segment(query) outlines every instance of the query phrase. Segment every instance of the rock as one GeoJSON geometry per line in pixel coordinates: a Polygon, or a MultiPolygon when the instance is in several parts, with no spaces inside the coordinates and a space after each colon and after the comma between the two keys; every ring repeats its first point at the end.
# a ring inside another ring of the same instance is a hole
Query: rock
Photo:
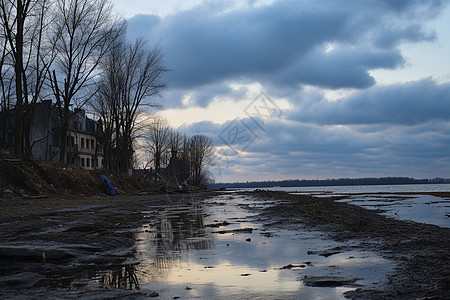
{"type": "Polygon", "coordinates": [[[284,266],[281,268],[279,269],[286,269],[301,268],[305,268],[306,266],[307,265],[299,264],[289,264],[285,266],[284,266]]]}
{"type": "Polygon", "coordinates": [[[341,253],[341,251],[330,250],[328,251],[308,251],[307,254],[310,255],[317,255],[327,257],[341,253]]]}
{"type": "Polygon", "coordinates": [[[205,224],[204,227],[212,227],[219,228],[217,227],[227,226],[231,224],[232,223],[230,223],[226,221],[221,222],[213,221],[216,223],[209,224],[205,224]]]}
{"type": "Polygon", "coordinates": [[[251,233],[253,232],[253,228],[240,228],[236,229],[231,229],[227,230],[213,231],[212,233],[224,234],[229,233],[251,233]]]}
{"type": "Polygon", "coordinates": [[[308,286],[319,287],[334,287],[348,285],[355,283],[360,278],[352,277],[348,277],[328,276],[311,276],[303,278],[303,280],[304,284],[308,286]]]}

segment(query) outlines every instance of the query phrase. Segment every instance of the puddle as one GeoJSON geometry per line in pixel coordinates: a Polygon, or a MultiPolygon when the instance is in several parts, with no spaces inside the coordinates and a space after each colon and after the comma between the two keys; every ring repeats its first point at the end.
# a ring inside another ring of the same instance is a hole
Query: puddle
{"type": "Polygon", "coordinates": [[[372,196],[374,195],[362,196],[358,195],[347,199],[339,200],[337,201],[350,203],[364,207],[368,209],[378,209],[382,210],[384,215],[401,220],[407,220],[435,225],[450,228],[450,199],[441,198],[429,195],[412,196],[402,196],[382,195],[372,196]]]}
{"type": "Polygon", "coordinates": [[[385,275],[391,268],[391,262],[371,252],[347,251],[340,250],[335,254],[326,257],[319,254],[343,245],[326,239],[321,232],[277,230],[266,231],[264,223],[252,209],[272,205],[247,197],[226,195],[210,199],[204,207],[185,209],[176,208],[176,213],[169,207],[157,214],[147,213],[158,217],[141,228],[136,236],[136,258],[141,262],[135,267],[140,288],[157,291],[161,299],[173,299],[177,297],[184,299],[198,298],[221,299],[264,298],[343,299],[346,291],[353,290],[360,286],[374,286],[384,284],[385,275]]]}

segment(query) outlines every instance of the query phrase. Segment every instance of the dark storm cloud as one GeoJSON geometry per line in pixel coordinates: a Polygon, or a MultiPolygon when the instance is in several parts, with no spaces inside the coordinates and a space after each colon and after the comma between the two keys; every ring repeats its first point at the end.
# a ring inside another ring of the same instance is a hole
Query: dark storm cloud
{"type": "Polygon", "coordinates": [[[327,99],[308,101],[308,99],[303,99],[297,109],[289,113],[289,117],[302,122],[312,122],[318,124],[393,124],[412,125],[437,120],[450,121],[450,83],[438,84],[428,78],[424,80],[394,85],[374,87],[363,91],[359,91],[346,98],[334,101],[328,101],[327,99]]]}
{"type": "Polygon", "coordinates": [[[362,88],[366,88],[372,86],[375,82],[374,78],[368,73],[368,69],[374,69],[383,68],[390,69],[402,64],[404,60],[398,51],[363,50],[354,48],[349,48],[341,49],[340,48],[328,52],[319,50],[312,52],[283,72],[282,76],[279,80],[279,84],[288,84],[295,85],[301,82],[306,84],[334,89],[343,87],[362,88]]]}
{"type": "Polygon", "coordinates": [[[374,80],[368,72],[373,69],[382,68],[393,69],[404,63],[400,53],[395,47],[401,42],[428,40],[435,38],[433,33],[427,33],[422,25],[422,21],[435,15],[443,5],[441,1],[348,1],[344,0],[322,1],[279,1],[267,6],[245,8],[223,12],[223,6],[208,2],[189,10],[170,15],[162,19],[151,15],[140,15],[129,19],[129,31],[131,36],[145,35],[152,40],[160,40],[171,70],[167,83],[174,88],[191,88],[224,80],[237,80],[248,78],[269,83],[275,82],[292,85],[311,84],[333,88],[349,87],[356,88],[364,88],[374,84],[374,80]],[[337,45],[336,51],[324,52],[328,43],[337,45]]]}
{"type": "MultiPolygon", "coordinates": [[[[433,177],[437,174],[448,174],[447,168],[450,164],[448,153],[450,145],[450,121],[432,121],[425,124],[410,126],[400,126],[380,127],[375,131],[369,133],[358,125],[336,126],[319,126],[312,124],[282,120],[272,120],[265,123],[264,131],[258,131],[258,137],[249,144],[244,154],[238,155],[229,150],[228,146],[220,137],[231,121],[221,125],[205,122],[193,124],[185,129],[191,132],[201,132],[213,138],[214,144],[224,150],[229,155],[224,157],[216,156],[217,163],[211,169],[217,176],[235,168],[243,173],[242,178],[273,178],[278,174],[286,178],[324,178],[374,176],[400,176],[433,177]]],[[[246,123],[251,124],[251,120],[243,119],[246,123]]],[[[237,172],[233,176],[240,176],[237,172]]]]}

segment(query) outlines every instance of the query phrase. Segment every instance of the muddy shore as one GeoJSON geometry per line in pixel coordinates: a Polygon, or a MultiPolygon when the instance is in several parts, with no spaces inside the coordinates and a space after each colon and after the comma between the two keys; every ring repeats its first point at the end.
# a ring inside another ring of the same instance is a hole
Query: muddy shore
{"type": "MultiPolygon", "coordinates": [[[[146,220],[143,211],[150,207],[169,205],[199,205],[204,199],[217,195],[217,191],[189,194],[165,194],[132,196],[79,198],[71,197],[65,199],[47,198],[30,199],[24,198],[0,199],[1,210],[0,223],[0,298],[36,298],[47,295],[50,287],[54,296],[65,298],[87,297],[94,298],[116,297],[141,298],[156,296],[152,291],[113,289],[94,289],[78,277],[83,273],[90,272],[90,267],[110,269],[115,266],[122,266],[133,257],[135,237],[134,230],[146,220]]],[[[339,240],[357,239],[362,241],[359,245],[366,250],[375,250],[398,263],[398,268],[389,277],[386,285],[380,290],[359,289],[346,294],[349,298],[362,299],[448,299],[450,292],[450,229],[437,226],[397,220],[384,217],[373,211],[347,203],[333,202],[338,198],[317,198],[307,195],[292,195],[280,192],[261,192],[250,193],[255,197],[269,200],[278,199],[283,201],[278,205],[258,211],[263,217],[273,220],[266,226],[295,228],[306,225],[327,232],[332,239],[339,240]]]]}
{"type": "Polygon", "coordinates": [[[52,290],[50,298],[69,298],[88,297],[96,299],[100,298],[117,297],[124,295],[128,297],[147,297],[153,295],[138,290],[108,289],[94,290],[80,281],[80,277],[90,277],[86,273],[103,268],[108,269],[116,267],[120,269],[134,255],[135,232],[145,221],[144,211],[150,207],[169,205],[196,205],[204,199],[214,194],[214,191],[188,194],[158,194],[134,196],[119,196],[115,197],[99,196],[84,198],[69,196],[62,198],[26,198],[0,199],[0,299],[17,298],[39,298],[40,295],[48,297],[48,287],[52,290]]]}
{"type": "MultiPolygon", "coordinates": [[[[397,262],[398,266],[393,274],[388,275],[388,284],[380,290],[370,290],[360,289],[346,293],[347,297],[361,299],[450,299],[450,228],[445,228],[433,225],[393,219],[380,215],[376,210],[370,210],[350,204],[334,201],[344,197],[318,198],[306,195],[293,195],[282,192],[266,192],[262,191],[257,194],[262,198],[273,198],[285,200],[279,205],[268,209],[262,214],[271,216],[279,222],[273,226],[286,226],[292,229],[298,224],[305,224],[321,230],[327,232],[332,239],[340,241],[354,239],[361,240],[360,246],[365,250],[373,250],[382,253],[384,257],[397,262]]],[[[449,193],[431,193],[435,196],[448,197],[449,193]]]]}

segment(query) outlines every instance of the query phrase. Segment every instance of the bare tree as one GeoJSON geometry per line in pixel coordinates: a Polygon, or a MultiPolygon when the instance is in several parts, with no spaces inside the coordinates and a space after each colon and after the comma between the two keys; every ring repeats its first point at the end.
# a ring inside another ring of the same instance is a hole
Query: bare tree
{"type": "Polygon", "coordinates": [[[171,151],[175,150],[176,151],[178,152],[182,146],[183,142],[184,135],[178,130],[174,129],[173,128],[170,132],[168,140],[168,146],[171,151]]]}
{"type": "Polygon", "coordinates": [[[170,127],[165,119],[159,117],[155,117],[147,133],[147,141],[150,153],[153,158],[155,171],[155,180],[157,180],[157,173],[161,166],[161,161],[164,155],[169,148],[169,140],[171,131],[170,127]]]}
{"type": "Polygon", "coordinates": [[[120,99],[122,77],[121,63],[117,63],[123,53],[123,42],[124,36],[119,36],[108,54],[103,59],[100,64],[101,75],[99,79],[97,91],[94,101],[91,105],[95,112],[99,115],[103,131],[103,137],[101,141],[103,145],[104,163],[104,168],[112,171],[114,170],[118,171],[120,166],[118,150],[117,145],[121,139],[119,116],[121,112],[120,99]]]}
{"type": "Polygon", "coordinates": [[[42,97],[42,93],[45,83],[48,78],[49,71],[56,56],[55,44],[55,40],[52,33],[55,16],[53,13],[52,0],[40,0],[34,5],[33,16],[29,31],[30,43],[28,51],[24,76],[26,80],[25,90],[24,113],[24,149],[25,155],[30,156],[32,151],[31,130],[36,104],[42,97]]]}
{"type": "Polygon", "coordinates": [[[23,98],[26,94],[23,89],[26,84],[26,78],[24,75],[24,56],[25,40],[24,40],[26,20],[28,20],[31,11],[36,0],[19,0],[15,1],[11,0],[0,0],[1,23],[10,53],[13,60],[15,80],[15,93],[16,97],[15,102],[15,139],[14,146],[15,154],[19,155],[23,154],[23,105],[24,101],[23,98]]]}
{"type": "MultiPolygon", "coordinates": [[[[0,0],[0,10],[1,14],[0,23],[3,29],[4,47],[2,58],[8,57],[14,67],[15,109],[15,153],[31,156],[30,132],[34,114],[35,105],[40,98],[48,70],[54,58],[54,46],[50,41],[49,29],[53,23],[53,16],[51,8],[52,0],[0,0]]],[[[11,90],[11,81],[5,81],[2,77],[2,95],[5,100],[11,90]]]]}
{"type": "Polygon", "coordinates": [[[108,119],[108,123],[111,127],[110,140],[105,142],[110,144],[104,148],[110,147],[115,157],[115,166],[111,166],[118,172],[126,172],[131,165],[133,153],[133,143],[138,127],[138,116],[145,107],[159,107],[151,99],[159,94],[165,86],[162,82],[162,76],[166,70],[159,47],[149,49],[143,40],[138,40],[133,44],[129,44],[123,40],[119,40],[102,65],[102,78],[97,106],[101,103],[104,110],[102,119],[108,119]]]}
{"type": "Polygon", "coordinates": [[[61,120],[60,151],[60,161],[65,162],[66,142],[66,136],[68,128],[70,106],[74,104],[80,108],[96,94],[96,88],[94,78],[98,75],[97,71],[101,61],[114,45],[116,39],[124,32],[124,23],[113,17],[111,4],[106,0],[56,0],[57,30],[56,29],[57,40],[55,46],[58,53],[56,60],[56,66],[51,75],[51,86],[55,97],[61,120]]]}
{"type": "Polygon", "coordinates": [[[0,128],[1,132],[0,137],[0,147],[5,149],[11,147],[11,141],[7,141],[8,129],[13,128],[11,113],[12,103],[11,103],[13,94],[14,86],[14,70],[12,67],[11,59],[8,45],[8,41],[2,31],[0,31],[0,41],[2,48],[0,55],[0,85],[1,89],[0,98],[0,128]]]}
{"type": "MultiPolygon", "coordinates": [[[[8,47],[8,41],[5,35],[4,30],[0,30],[0,43],[1,47],[0,60],[0,85],[1,89],[0,100],[0,110],[3,111],[10,108],[9,102],[10,102],[11,91],[11,87],[13,84],[13,79],[11,75],[11,63],[9,60],[10,53],[8,47]]],[[[4,28],[2,25],[2,29],[4,28]]]]}
{"type": "Polygon", "coordinates": [[[195,135],[190,138],[189,143],[189,159],[191,171],[191,180],[193,185],[198,186],[207,182],[206,176],[207,172],[207,167],[210,163],[209,159],[214,154],[213,148],[213,144],[212,139],[204,135],[195,135]]]}
{"type": "Polygon", "coordinates": [[[103,146],[104,163],[103,167],[108,170],[113,170],[115,167],[115,160],[116,156],[114,148],[114,135],[115,131],[114,127],[115,125],[114,121],[117,114],[116,95],[113,82],[114,75],[106,72],[104,72],[102,76],[107,79],[100,86],[94,102],[92,103],[92,107],[96,114],[100,115],[100,121],[103,134],[99,141],[103,146]],[[107,86],[106,82],[112,83],[107,86]]]}

